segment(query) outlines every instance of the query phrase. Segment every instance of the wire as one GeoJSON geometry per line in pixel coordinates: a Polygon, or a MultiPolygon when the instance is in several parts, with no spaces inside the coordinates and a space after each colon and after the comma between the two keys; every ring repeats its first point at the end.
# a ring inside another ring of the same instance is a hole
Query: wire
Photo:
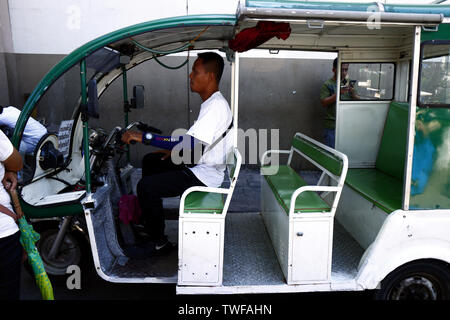
{"type": "Polygon", "coordinates": [[[154,54],[153,53],[153,57],[157,63],[166,68],[171,69],[173,70],[178,69],[184,66],[189,60],[189,55],[187,58],[181,65],[174,67],[169,66],[163,63],[159,60],[158,60],[156,55],[154,54]]]}
{"type": "Polygon", "coordinates": [[[193,39],[186,43],[180,47],[175,49],[165,51],[153,49],[147,47],[136,41],[131,37],[129,37],[135,45],[144,50],[150,52],[154,54],[165,55],[182,51],[187,48],[193,45],[195,41],[197,41],[200,36],[210,27],[208,26],[207,26],[193,39]]]}

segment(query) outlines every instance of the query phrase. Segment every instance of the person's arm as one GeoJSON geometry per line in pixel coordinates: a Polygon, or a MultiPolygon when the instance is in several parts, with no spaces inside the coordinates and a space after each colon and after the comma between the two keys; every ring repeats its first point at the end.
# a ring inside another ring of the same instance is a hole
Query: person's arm
{"type": "Polygon", "coordinates": [[[22,158],[20,154],[17,150],[18,149],[13,148],[13,151],[11,155],[3,162],[5,169],[5,171],[15,172],[16,173],[22,169],[23,167],[23,163],[22,158]]]}
{"type": "Polygon", "coordinates": [[[330,105],[331,105],[336,102],[337,96],[336,98],[336,93],[329,86],[326,81],[326,83],[323,84],[320,91],[320,98],[321,104],[323,107],[327,107],[330,105]]]}
{"type": "Polygon", "coordinates": [[[9,216],[15,220],[19,218],[21,218],[16,215],[16,214],[6,207],[0,204],[0,212],[5,214],[9,216]]]}
{"type": "Polygon", "coordinates": [[[321,103],[323,107],[327,107],[332,104],[336,102],[336,94],[334,94],[330,96],[321,100],[321,103]]]}
{"type": "Polygon", "coordinates": [[[182,142],[183,146],[183,149],[187,150],[194,149],[195,145],[202,143],[196,139],[191,136],[187,135],[172,137],[174,136],[163,136],[155,134],[144,132],[142,133],[134,131],[126,131],[122,137],[122,141],[128,144],[132,141],[140,142],[147,145],[151,145],[157,147],[167,150],[171,150],[177,145],[182,142]]]}

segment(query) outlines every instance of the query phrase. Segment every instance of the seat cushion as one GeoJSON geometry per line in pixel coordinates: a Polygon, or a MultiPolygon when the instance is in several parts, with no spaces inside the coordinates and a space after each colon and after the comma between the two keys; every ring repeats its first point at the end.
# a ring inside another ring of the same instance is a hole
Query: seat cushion
{"type": "Polygon", "coordinates": [[[224,206],[223,195],[218,193],[196,192],[192,192],[186,197],[185,201],[184,212],[199,213],[222,213],[224,206]]]}
{"type": "Polygon", "coordinates": [[[402,181],[375,169],[349,169],[347,175],[345,183],[347,185],[380,208],[386,212],[389,213],[401,208],[403,188],[402,181]]]}
{"type": "MultiPolygon", "coordinates": [[[[295,190],[308,184],[289,166],[285,164],[280,166],[266,166],[261,168],[261,172],[271,188],[280,204],[288,215],[291,202],[291,197],[295,190]],[[277,173],[272,175],[263,173],[273,172],[274,169],[278,169],[277,173]]],[[[297,197],[295,205],[295,212],[317,212],[330,211],[330,207],[316,192],[310,191],[302,193],[297,197]]]]}

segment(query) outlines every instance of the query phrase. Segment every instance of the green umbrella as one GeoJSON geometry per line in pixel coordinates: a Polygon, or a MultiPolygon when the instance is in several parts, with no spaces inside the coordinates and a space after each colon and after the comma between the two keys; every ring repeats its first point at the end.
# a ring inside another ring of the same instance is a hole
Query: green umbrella
{"type": "Polygon", "coordinates": [[[16,213],[21,217],[18,221],[19,228],[21,233],[20,241],[28,256],[28,260],[33,270],[37,284],[40,290],[43,300],[54,300],[53,289],[44,267],[43,262],[35,245],[35,242],[39,241],[40,236],[26,220],[22,213],[16,190],[10,192],[16,213]]]}

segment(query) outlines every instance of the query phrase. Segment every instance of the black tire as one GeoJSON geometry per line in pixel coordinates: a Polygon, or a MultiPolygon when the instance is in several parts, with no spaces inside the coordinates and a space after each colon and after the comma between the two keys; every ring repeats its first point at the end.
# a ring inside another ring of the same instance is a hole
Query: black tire
{"type": "MultiPolygon", "coordinates": [[[[47,274],[52,284],[58,285],[65,285],[67,278],[71,275],[67,273],[67,268],[72,265],[75,265],[79,267],[81,271],[82,279],[84,279],[83,275],[87,275],[90,268],[88,267],[92,264],[92,260],[89,246],[83,234],[79,232],[73,231],[67,232],[61,245],[58,253],[54,258],[50,259],[48,256],[49,252],[58,232],[58,229],[48,229],[40,232],[40,238],[36,245],[42,260],[47,274]]],[[[28,262],[25,262],[25,269],[34,277],[31,267],[28,262]]]]}
{"type": "Polygon", "coordinates": [[[381,283],[381,289],[375,292],[375,300],[450,300],[450,269],[448,265],[442,262],[426,260],[420,260],[402,266],[396,269],[387,276],[381,283]]]}

